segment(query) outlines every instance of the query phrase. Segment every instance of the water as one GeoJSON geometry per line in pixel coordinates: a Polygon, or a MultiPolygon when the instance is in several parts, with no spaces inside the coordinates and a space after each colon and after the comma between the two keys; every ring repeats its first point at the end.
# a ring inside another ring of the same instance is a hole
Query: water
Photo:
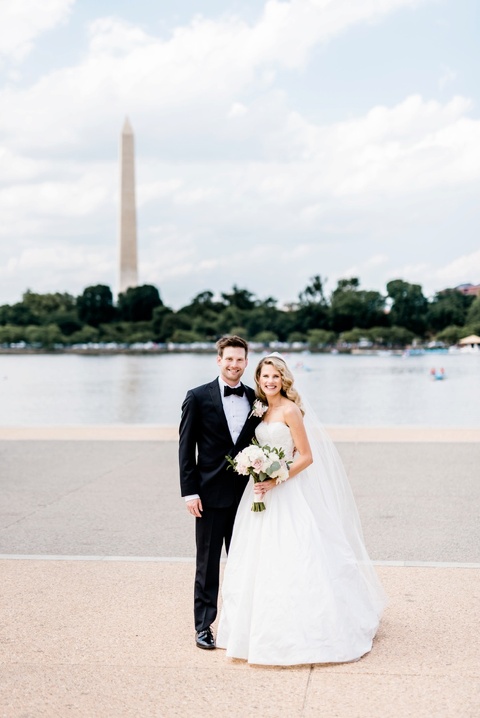
{"type": "MultiPolygon", "coordinates": [[[[180,406],[188,388],[211,380],[217,375],[215,355],[169,354],[132,356],[28,355],[0,355],[0,426],[115,424],[177,424],[180,416],[180,406]]],[[[366,425],[459,426],[480,427],[480,355],[429,355],[405,358],[393,356],[305,355],[292,354],[289,359],[301,385],[324,423],[328,425],[366,425]],[[433,381],[429,375],[431,367],[445,367],[446,381],[433,381]]],[[[252,354],[244,379],[252,386],[253,370],[260,356],[252,354]]]]}

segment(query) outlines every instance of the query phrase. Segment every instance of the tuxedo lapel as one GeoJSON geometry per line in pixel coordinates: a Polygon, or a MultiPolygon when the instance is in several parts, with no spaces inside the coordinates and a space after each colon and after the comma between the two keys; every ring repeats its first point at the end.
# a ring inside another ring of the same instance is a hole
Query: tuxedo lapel
{"type": "Polygon", "coordinates": [[[243,386],[251,408],[252,408],[254,400],[255,400],[255,394],[254,390],[249,387],[242,384],[242,386],[243,386]]]}
{"type": "Polygon", "coordinates": [[[230,432],[225,414],[221,397],[219,384],[218,380],[214,380],[208,387],[211,399],[214,406],[218,415],[219,421],[227,435],[231,438],[230,432]]]}
{"type": "Polygon", "coordinates": [[[244,432],[251,431],[253,425],[255,427],[258,422],[257,417],[253,417],[251,414],[253,403],[255,399],[255,394],[253,390],[249,387],[243,385],[250,405],[250,412],[240,433],[235,444],[240,443],[243,439],[244,432]]]}

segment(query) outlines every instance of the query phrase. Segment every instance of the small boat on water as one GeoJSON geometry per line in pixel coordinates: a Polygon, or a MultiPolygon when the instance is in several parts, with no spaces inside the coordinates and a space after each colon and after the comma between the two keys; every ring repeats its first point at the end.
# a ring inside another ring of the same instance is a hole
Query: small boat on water
{"type": "Polygon", "coordinates": [[[426,353],[424,349],[422,348],[418,348],[413,347],[409,348],[404,351],[402,356],[405,357],[422,356],[426,353]]]}

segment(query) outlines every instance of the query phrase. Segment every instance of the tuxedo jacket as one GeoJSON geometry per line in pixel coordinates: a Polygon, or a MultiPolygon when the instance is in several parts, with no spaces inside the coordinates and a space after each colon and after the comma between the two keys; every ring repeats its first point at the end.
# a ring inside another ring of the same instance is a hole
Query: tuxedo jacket
{"type": "MultiPolygon", "coordinates": [[[[224,456],[229,455],[233,458],[239,452],[251,443],[259,418],[249,416],[236,442],[233,442],[223,407],[218,378],[211,382],[188,391],[182,406],[182,413],[179,436],[179,459],[181,491],[182,497],[198,493],[204,506],[215,508],[226,508],[239,501],[248,481],[248,477],[240,476],[228,464],[224,456]]],[[[255,397],[253,389],[243,385],[251,407],[255,397]]]]}

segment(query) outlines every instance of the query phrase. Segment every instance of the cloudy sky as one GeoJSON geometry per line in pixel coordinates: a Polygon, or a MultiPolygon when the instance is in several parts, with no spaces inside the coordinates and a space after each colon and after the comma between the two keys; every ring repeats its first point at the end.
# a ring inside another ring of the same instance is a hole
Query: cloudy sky
{"type": "Polygon", "coordinates": [[[420,283],[427,294],[463,282],[480,283],[480,85],[478,81],[480,13],[477,0],[203,0],[164,0],[160,3],[142,0],[0,0],[0,304],[18,301],[25,290],[81,292],[88,284],[105,283],[116,289],[119,136],[126,114],[135,128],[140,282],[157,285],[165,302],[177,308],[205,289],[228,291],[235,282],[263,298],[271,294],[281,301],[293,301],[315,273],[327,278],[331,290],[340,277],[359,276],[364,288],[383,291],[388,280],[398,278],[420,283]]]}

